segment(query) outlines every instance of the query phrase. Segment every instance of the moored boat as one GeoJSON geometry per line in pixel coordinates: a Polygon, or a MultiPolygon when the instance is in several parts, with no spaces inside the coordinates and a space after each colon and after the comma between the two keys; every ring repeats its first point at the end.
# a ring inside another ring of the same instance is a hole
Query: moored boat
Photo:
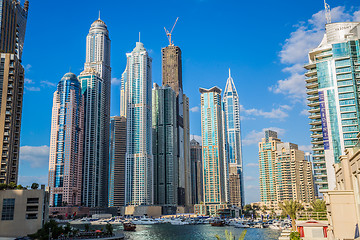
{"type": "Polygon", "coordinates": [[[135,231],[136,227],[136,225],[130,222],[125,223],[123,224],[124,230],[125,231],[135,231]]]}

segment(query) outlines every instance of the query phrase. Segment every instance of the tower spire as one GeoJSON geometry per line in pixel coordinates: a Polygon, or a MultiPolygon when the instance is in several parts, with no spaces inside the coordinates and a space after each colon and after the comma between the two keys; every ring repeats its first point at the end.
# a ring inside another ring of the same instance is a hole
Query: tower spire
{"type": "Polygon", "coordinates": [[[140,36],[141,38],[141,33],[139,31],[139,42],[141,42],[140,39],[141,41],[140,36]]]}
{"type": "Polygon", "coordinates": [[[231,71],[229,67],[229,78],[231,78],[231,71]]]}
{"type": "Polygon", "coordinates": [[[331,12],[330,5],[326,3],[326,0],[324,0],[325,11],[325,15],[326,17],[327,23],[331,23],[331,12]]]}
{"type": "Polygon", "coordinates": [[[100,20],[100,9],[99,12],[98,20],[100,20]]]}

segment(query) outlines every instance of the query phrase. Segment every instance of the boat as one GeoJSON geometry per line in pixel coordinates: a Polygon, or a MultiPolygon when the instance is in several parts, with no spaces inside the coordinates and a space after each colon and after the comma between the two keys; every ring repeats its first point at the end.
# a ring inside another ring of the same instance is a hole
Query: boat
{"type": "Polygon", "coordinates": [[[189,223],[190,222],[184,221],[183,220],[179,218],[175,218],[175,219],[170,220],[171,225],[188,225],[189,223]]]}
{"type": "Polygon", "coordinates": [[[131,221],[133,224],[140,225],[151,225],[156,224],[159,222],[151,218],[143,217],[139,219],[134,219],[131,221]]]}
{"type": "Polygon", "coordinates": [[[128,223],[123,223],[124,231],[135,231],[136,227],[136,225],[130,222],[126,222],[128,223]]]}
{"type": "Polygon", "coordinates": [[[239,221],[235,223],[234,226],[236,228],[248,228],[251,226],[247,224],[240,221],[239,221]]]}
{"type": "Polygon", "coordinates": [[[219,220],[215,220],[210,223],[211,225],[212,226],[216,226],[221,227],[225,225],[224,222],[225,221],[219,220]]]}

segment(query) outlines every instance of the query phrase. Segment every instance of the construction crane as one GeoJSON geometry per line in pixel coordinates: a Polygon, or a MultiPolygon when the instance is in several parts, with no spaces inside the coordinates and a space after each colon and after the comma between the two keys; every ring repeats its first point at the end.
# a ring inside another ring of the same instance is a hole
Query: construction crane
{"type": "Polygon", "coordinates": [[[173,46],[173,43],[171,39],[172,33],[177,22],[179,18],[178,16],[173,26],[171,31],[170,32],[164,27],[167,37],[169,41],[169,46],[173,46]]]}

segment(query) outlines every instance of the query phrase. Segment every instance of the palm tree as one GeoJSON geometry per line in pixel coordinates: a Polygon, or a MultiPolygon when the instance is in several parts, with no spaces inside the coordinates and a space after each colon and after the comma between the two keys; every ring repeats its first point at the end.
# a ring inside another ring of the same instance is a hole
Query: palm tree
{"type": "MultiPolygon", "coordinates": [[[[225,230],[225,240],[235,240],[235,236],[233,236],[232,232],[227,232],[229,231],[225,230]]],[[[246,228],[245,230],[243,230],[238,240],[244,240],[245,236],[247,232],[246,228]]],[[[216,240],[221,240],[220,236],[219,235],[215,235],[215,237],[218,239],[216,240]]]]}
{"type": "Polygon", "coordinates": [[[282,209],[285,214],[289,215],[292,221],[292,230],[295,231],[296,231],[296,216],[299,211],[303,209],[303,208],[302,204],[295,200],[296,201],[292,200],[289,201],[287,200],[279,204],[279,207],[282,209]]]}
{"type": "Polygon", "coordinates": [[[324,200],[318,199],[316,200],[312,202],[311,201],[312,211],[315,212],[325,212],[326,210],[326,204],[324,200]]]}

